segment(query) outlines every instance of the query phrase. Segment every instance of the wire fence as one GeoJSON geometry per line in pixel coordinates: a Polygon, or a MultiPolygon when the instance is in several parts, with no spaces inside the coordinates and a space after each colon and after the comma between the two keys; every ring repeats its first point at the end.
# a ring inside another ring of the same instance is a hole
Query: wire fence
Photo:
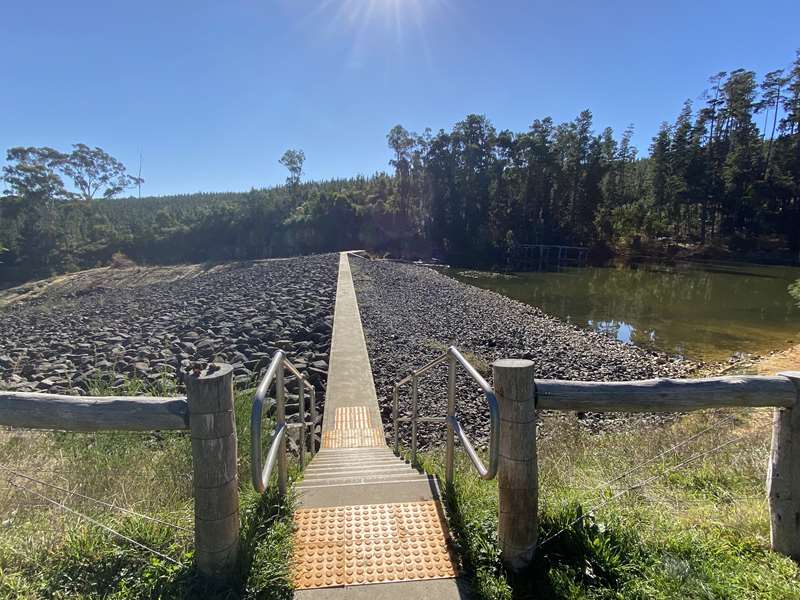
{"type": "MultiPolygon", "coordinates": [[[[587,518],[592,518],[602,509],[621,499],[630,493],[648,488],[672,474],[746,440],[762,436],[766,432],[762,426],[734,435],[737,425],[738,414],[734,413],[714,420],[711,424],[626,468],[620,473],[597,484],[584,486],[560,485],[558,489],[578,491],[581,505],[598,492],[605,493],[605,497],[581,511],[580,515],[537,543],[537,549],[545,546],[587,518]],[[695,444],[711,434],[724,435],[725,439],[711,444],[710,448],[695,451],[687,455],[683,454],[695,444]],[[654,473],[644,475],[639,480],[619,487],[620,483],[643,471],[657,467],[654,473]],[[678,459],[676,464],[661,464],[669,458],[678,459]]],[[[636,496],[635,502],[639,503],[680,505],[685,504],[709,504],[711,498],[691,498],[668,496],[660,494],[656,498],[636,496]]],[[[729,503],[751,501],[767,501],[766,496],[736,495],[723,490],[714,501],[729,503]]],[[[557,456],[552,459],[556,470],[560,457],[563,463],[567,458],[557,456]]]]}
{"type": "Polygon", "coordinates": [[[0,525],[5,529],[4,538],[8,544],[41,548],[60,543],[81,522],[124,545],[129,545],[178,566],[186,566],[174,557],[148,543],[148,536],[157,530],[140,530],[140,524],[148,524],[174,533],[167,537],[175,548],[189,548],[193,540],[191,490],[191,453],[185,432],[109,432],[77,433],[5,427],[0,430],[0,525]]]}
{"type": "Polygon", "coordinates": [[[165,554],[153,548],[122,533],[92,517],[84,514],[68,506],[64,503],[49,497],[23,485],[8,481],[15,487],[26,493],[34,496],[62,510],[70,513],[80,518],[105,531],[115,537],[143,550],[161,558],[180,567],[184,567],[184,564],[165,554]]]}

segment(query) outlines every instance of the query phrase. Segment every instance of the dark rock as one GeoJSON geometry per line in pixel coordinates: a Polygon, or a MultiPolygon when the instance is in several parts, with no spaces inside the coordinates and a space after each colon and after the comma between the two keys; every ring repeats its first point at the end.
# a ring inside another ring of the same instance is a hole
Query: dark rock
{"type": "MultiPolygon", "coordinates": [[[[692,363],[670,360],[663,355],[621,343],[609,337],[572,326],[529,306],[490,291],[463,284],[428,268],[393,262],[352,259],[351,263],[365,333],[382,414],[391,415],[392,384],[441,354],[450,343],[479,358],[474,364],[491,383],[490,363],[499,358],[527,358],[534,361],[537,377],[594,380],[640,379],[663,376],[684,377],[696,367],[692,363]]],[[[488,441],[488,411],[484,398],[476,393],[475,382],[459,371],[457,382],[457,404],[462,425],[479,447],[488,441]]],[[[421,381],[420,402],[427,416],[444,416],[446,409],[446,374],[443,366],[440,373],[432,372],[421,381]]],[[[421,423],[418,434],[421,448],[442,442],[444,429],[438,425],[421,423]]],[[[582,421],[592,427],[615,426],[622,419],[635,419],[642,423],[643,416],[617,417],[590,414],[582,421]]],[[[408,385],[400,395],[400,412],[410,413],[410,390],[408,385]]],[[[408,432],[401,428],[401,437],[408,441],[408,432]]],[[[391,436],[392,422],[384,420],[391,436]]]]}
{"type": "MultiPolygon", "coordinates": [[[[117,288],[95,288],[76,299],[75,293],[51,290],[37,298],[0,308],[0,387],[28,390],[65,391],[76,394],[85,393],[96,378],[113,373],[112,387],[119,389],[126,385],[126,377],[134,376],[155,382],[167,377],[182,380],[181,370],[191,366],[192,360],[217,358],[235,364],[235,381],[238,386],[250,386],[280,346],[303,368],[309,361],[326,359],[330,344],[330,327],[337,278],[338,254],[331,254],[276,261],[263,261],[205,272],[195,277],[117,288]]],[[[326,373],[322,369],[313,378],[321,411],[326,373]]]]}

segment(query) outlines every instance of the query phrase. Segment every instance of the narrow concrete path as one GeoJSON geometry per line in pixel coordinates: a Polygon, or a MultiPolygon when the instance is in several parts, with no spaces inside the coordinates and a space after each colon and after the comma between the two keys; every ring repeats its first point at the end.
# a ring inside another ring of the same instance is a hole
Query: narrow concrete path
{"type": "Polygon", "coordinates": [[[347,253],[341,253],[329,372],[322,431],[322,448],[305,470],[304,479],[297,487],[299,495],[295,519],[293,574],[297,598],[316,600],[346,598],[414,600],[434,597],[440,600],[466,597],[466,589],[458,578],[446,524],[435,480],[418,472],[393,454],[386,444],[347,253]]]}

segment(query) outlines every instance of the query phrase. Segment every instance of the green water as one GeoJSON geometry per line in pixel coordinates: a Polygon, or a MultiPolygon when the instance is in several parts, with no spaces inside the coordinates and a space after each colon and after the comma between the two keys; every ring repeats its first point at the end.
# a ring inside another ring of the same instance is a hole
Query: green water
{"type": "Polygon", "coordinates": [[[519,273],[507,276],[448,269],[447,274],[467,283],[495,291],[540,308],[546,312],[580,326],[604,332],[622,341],[649,347],[695,360],[720,361],[738,353],[761,354],[800,342],[800,309],[787,291],[787,285],[800,278],[800,268],[717,262],[687,263],[668,265],[649,263],[603,267],[568,268],[556,272],[519,273]]]}

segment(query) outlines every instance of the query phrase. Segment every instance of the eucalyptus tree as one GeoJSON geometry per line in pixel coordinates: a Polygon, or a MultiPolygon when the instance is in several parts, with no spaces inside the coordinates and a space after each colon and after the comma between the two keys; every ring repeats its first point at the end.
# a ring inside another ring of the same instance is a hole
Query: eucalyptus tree
{"type": "Polygon", "coordinates": [[[285,167],[289,172],[286,181],[291,188],[295,189],[299,186],[303,172],[303,168],[306,157],[303,150],[287,149],[278,162],[285,167]]]}
{"type": "Polygon", "coordinates": [[[25,200],[30,203],[43,203],[51,207],[57,202],[70,200],[73,196],[66,188],[62,179],[57,172],[66,160],[66,155],[48,147],[14,147],[7,150],[6,159],[7,163],[3,169],[3,180],[7,186],[5,193],[17,198],[25,200]]]}
{"type": "Polygon", "coordinates": [[[401,217],[407,218],[409,210],[409,199],[411,188],[411,154],[415,144],[416,135],[408,132],[405,128],[398,124],[392,128],[386,137],[389,146],[394,152],[394,157],[390,162],[396,171],[396,178],[399,201],[399,210],[401,217]]]}
{"type": "Polygon", "coordinates": [[[58,165],[59,170],[65,175],[71,179],[79,199],[88,202],[100,197],[107,199],[115,197],[124,190],[141,184],[144,180],[140,177],[129,175],[124,164],[98,147],[91,148],[83,143],[73,144],[73,149],[69,154],[63,155],[63,159],[58,165]]]}
{"type": "Polygon", "coordinates": [[[71,152],[64,153],[49,147],[15,147],[7,150],[7,160],[9,164],[4,167],[3,178],[10,187],[10,192],[21,197],[32,199],[39,197],[47,199],[50,203],[71,200],[80,200],[88,202],[100,197],[107,199],[115,197],[124,190],[143,182],[141,178],[128,175],[124,165],[99,147],[91,148],[83,143],[74,144],[71,152]],[[75,191],[68,191],[64,183],[63,176],[69,177],[75,191]]]}
{"type": "Polygon", "coordinates": [[[790,135],[800,134],[800,50],[798,48],[795,59],[791,67],[786,81],[787,87],[787,92],[783,99],[783,108],[785,112],[785,116],[781,121],[781,128],[784,133],[790,135]]]}

